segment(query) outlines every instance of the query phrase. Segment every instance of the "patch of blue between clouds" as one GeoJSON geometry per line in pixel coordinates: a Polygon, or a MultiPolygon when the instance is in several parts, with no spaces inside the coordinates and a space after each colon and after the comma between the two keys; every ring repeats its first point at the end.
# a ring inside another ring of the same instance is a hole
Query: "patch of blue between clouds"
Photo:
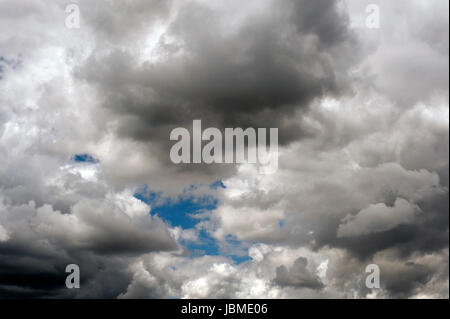
{"type": "Polygon", "coordinates": [[[94,164],[99,163],[99,160],[95,158],[89,154],[83,153],[85,154],[76,154],[71,157],[71,160],[75,161],[73,162],[84,163],[90,163],[94,164]]]}
{"type": "MultiPolygon", "coordinates": [[[[218,200],[211,195],[193,196],[188,192],[196,189],[196,185],[191,185],[184,194],[175,199],[164,197],[162,192],[154,192],[145,186],[137,190],[134,197],[152,206],[151,215],[157,215],[170,225],[174,227],[178,226],[185,230],[195,228],[198,223],[209,218],[208,212],[217,208],[218,200]]],[[[223,256],[231,258],[237,264],[244,262],[251,259],[248,255],[248,251],[245,248],[245,254],[242,254],[241,242],[231,236],[227,237],[227,245],[229,253],[225,253],[219,249],[218,242],[204,230],[200,229],[198,234],[199,240],[196,242],[181,242],[189,251],[191,257],[197,257],[206,255],[217,256],[223,256]],[[233,251],[239,252],[234,255],[233,251]]],[[[210,188],[219,191],[227,187],[220,180],[209,185],[210,188]]]]}

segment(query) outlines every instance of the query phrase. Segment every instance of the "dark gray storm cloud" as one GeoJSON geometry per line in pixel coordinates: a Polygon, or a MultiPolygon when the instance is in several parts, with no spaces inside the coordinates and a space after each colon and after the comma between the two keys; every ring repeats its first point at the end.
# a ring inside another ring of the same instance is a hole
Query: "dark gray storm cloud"
{"type": "Polygon", "coordinates": [[[190,127],[193,119],[202,119],[205,126],[223,127],[278,127],[281,144],[298,139],[307,134],[300,125],[285,122],[299,111],[307,110],[311,101],[324,95],[339,95],[349,88],[348,69],[359,60],[356,36],[348,28],[348,17],[336,1],[288,1],[282,6],[276,3],[262,4],[263,9],[251,11],[244,21],[233,25],[232,20],[238,13],[238,9],[229,16],[219,10],[204,5],[192,3],[181,5],[167,31],[158,41],[160,61],[137,62],[135,57],[120,50],[106,53],[94,52],[77,74],[91,83],[98,85],[105,98],[104,107],[119,116],[118,134],[141,141],[157,141],[162,139],[166,145],[169,129],[178,126],[190,127]]]}
{"type": "Polygon", "coordinates": [[[148,219],[148,216],[130,217],[112,204],[99,201],[82,201],[71,207],[71,211],[66,214],[53,210],[48,204],[37,208],[33,202],[27,205],[2,207],[2,224],[8,223],[8,232],[14,234],[9,240],[0,242],[0,289],[2,297],[70,297],[76,293],[67,289],[63,285],[66,275],[65,266],[75,262],[83,271],[83,286],[87,287],[80,294],[86,297],[115,297],[124,290],[131,277],[126,270],[127,264],[137,256],[153,252],[177,250],[177,245],[169,234],[165,225],[158,219],[148,219]]]}
{"type": "Polygon", "coordinates": [[[381,28],[366,28],[365,1],[293,0],[217,1],[79,1],[80,29],[65,27],[65,1],[0,1],[0,218],[0,297],[205,298],[333,298],[448,297],[449,149],[448,114],[448,1],[373,1],[380,7],[381,28]],[[170,160],[170,131],[177,126],[191,129],[193,119],[202,119],[202,127],[279,128],[279,169],[272,175],[260,175],[249,165],[174,165],[170,160]],[[213,196],[215,204],[191,220],[196,226],[171,226],[172,213],[187,213],[178,206],[163,217],[133,195],[146,184],[149,193],[176,200],[178,195],[213,196]],[[82,270],[82,290],[65,289],[65,265],[75,262],[82,270]],[[365,286],[365,265],[375,263],[381,269],[381,289],[373,291],[365,286]],[[203,245],[205,235],[220,255],[191,256],[185,244],[203,245]],[[95,163],[77,163],[73,154],[88,154],[99,160],[95,163]],[[237,264],[227,254],[248,255],[248,261],[237,264]],[[225,187],[215,190],[207,185],[220,180],[225,187]]]}
{"type": "Polygon", "coordinates": [[[318,276],[313,274],[307,269],[308,261],[305,257],[299,257],[289,269],[285,265],[279,266],[276,270],[276,276],[274,280],[274,283],[281,286],[288,286],[298,288],[323,289],[324,285],[320,280],[318,276]]]}

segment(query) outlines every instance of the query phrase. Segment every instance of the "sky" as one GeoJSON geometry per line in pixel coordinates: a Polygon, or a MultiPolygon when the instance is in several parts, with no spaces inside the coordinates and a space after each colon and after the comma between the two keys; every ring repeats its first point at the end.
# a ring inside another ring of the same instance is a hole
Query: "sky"
{"type": "Polygon", "coordinates": [[[449,298],[449,2],[444,0],[314,0],[248,0],[207,0],[88,1],[0,0],[0,229],[0,298],[449,298]],[[191,128],[195,119],[201,119],[203,128],[278,128],[279,166],[273,174],[261,174],[253,164],[174,164],[170,159],[170,131],[177,127],[191,128]],[[82,278],[79,290],[65,287],[67,264],[78,264],[82,278]],[[366,287],[366,266],[374,264],[380,268],[380,288],[366,287]],[[79,21],[73,20],[74,11],[65,11],[71,3],[79,11],[79,21]],[[379,14],[378,24],[372,24],[373,7],[379,14]]]}

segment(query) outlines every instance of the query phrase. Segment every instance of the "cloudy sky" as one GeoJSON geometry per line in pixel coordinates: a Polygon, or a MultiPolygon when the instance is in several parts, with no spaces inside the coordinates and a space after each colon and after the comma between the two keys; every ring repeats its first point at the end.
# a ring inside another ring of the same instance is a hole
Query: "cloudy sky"
{"type": "Polygon", "coordinates": [[[79,28],[74,28],[65,11],[69,1],[0,0],[0,297],[167,298],[449,298],[449,3],[445,0],[344,0],[284,0],[229,0],[73,1],[79,10],[79,28]],[[274,174],[261,175],[253,164],[175,164],[170,161],[170,131],[176,127],[191,128],[193,119],[201,119],[203,127],[279,128],[279,168],[274,174]],[[65,266],[77,263],[81,272],[81,289],[65,288],[65,266]],[[380,266],[380,289],[367,289],[365,268],[371,263],[380,266]],[[379,9],[379,27],[369,28],[366,9],[372,3],[379,9]]]}

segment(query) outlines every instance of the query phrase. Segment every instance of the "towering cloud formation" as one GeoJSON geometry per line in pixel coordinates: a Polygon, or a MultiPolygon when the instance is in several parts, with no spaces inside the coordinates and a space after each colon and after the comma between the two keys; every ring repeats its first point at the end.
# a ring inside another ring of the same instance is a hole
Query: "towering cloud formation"
{"type": "Polygon", "coordinates": [[[23,1],[0,1],[0,249],[0,297],[225,297],[295,298],[300,297],[448,297],[448,158],[449,154],[448,89],[448,1],[371,1],[380,7],[380,29],[366,28],[365,1],[294,0],[206,1],[79,1],[80,29],[66,28],[65,1],[23,1]],[[201,119],[203,127],[279,128],[279,169],[272,175],[259,175],[256,167],[245,164],[174,164],[170,159],[170,131],[177,127],[191,128],[194,119],[201,119]],[[66,289],[64,266],[78,263],[82,272],[81,289],[66,289]],[[365,286],[365,265],[377,263],[382,275],[380,290],[371,290],[365,286]]]}

